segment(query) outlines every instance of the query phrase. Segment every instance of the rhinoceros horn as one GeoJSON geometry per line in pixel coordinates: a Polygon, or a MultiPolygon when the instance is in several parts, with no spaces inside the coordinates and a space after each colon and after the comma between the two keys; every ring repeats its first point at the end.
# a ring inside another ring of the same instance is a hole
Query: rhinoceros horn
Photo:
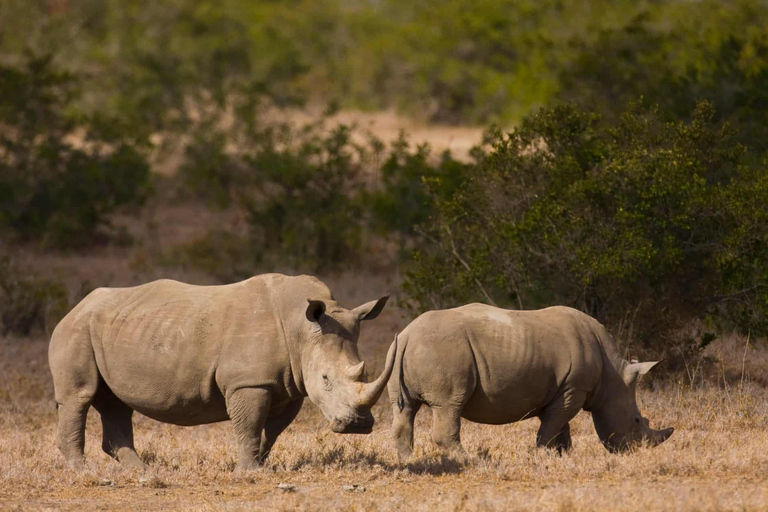
{"type": "Polygon", "coordinates": [[[394,367],[395,358],[397,346],[397,334],[389,349],[384,369],[380,376],[375,381],[363,385],[361,391],[359,401],[359,406],[370,408],[377,402],[383,391],[390,377],[394,367]]]}

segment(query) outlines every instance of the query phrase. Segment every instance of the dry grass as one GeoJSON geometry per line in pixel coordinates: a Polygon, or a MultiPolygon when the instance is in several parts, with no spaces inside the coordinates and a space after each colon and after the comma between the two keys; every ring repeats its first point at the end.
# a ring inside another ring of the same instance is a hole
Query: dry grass
{"type": "MultiPolygon", "coordinates": [[[[2,340],[0,344],[0,509],[139,510],[415,510],[768,510],[768,389],[754,384],[720,389],[712,386],[692,389],[672,384],[641,392],[641,407],[655,426],[673,425],[678,429],[670,441],[655,449],[642,448],[628,455],[611,455],[599,444],[587,413],[581,413],[572,424],[575,449],[565,457],[533,448],[537,420],[506,426],[486,426],[464,422],[462,437],[470,456],[466,459],[440,456],[429,439],[429,410],[421,412],[417,420],[416,458],[406,466],[398,465],[388,433],[391,415],[384,398],[374,410],[378,424],[370,436],[342,436],[330,433],[318,410],[309,403],[279,440],[266,467],[252,473],[234,473],[234,443],[229,424],[181,428],[135,417],[137,448],[152,468],[146,475],[124,469],[101,452],[98,413],[90,411],[87,429],[87,470],[79,473],[68,470],[52,442],[56,418],[44,341],[2,340]],[[295,485],[295,492],[283,492],[276,487],[283,482],[295,485]],[[342,490],[345,485],[365,486],[365,492],[342,490]]],[[[361,342],[362,353],[380,366],[391,333],[404,322],[392,310],[376,329],[368,327],[361,342]]],[[[765,348],[753,350],[758,358],[765,358],[765,348]]]]}

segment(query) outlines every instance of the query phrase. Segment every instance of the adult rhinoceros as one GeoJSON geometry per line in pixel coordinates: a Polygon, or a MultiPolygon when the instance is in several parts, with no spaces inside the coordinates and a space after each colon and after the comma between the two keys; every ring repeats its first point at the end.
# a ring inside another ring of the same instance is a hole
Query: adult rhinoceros
{"type": "Polygon", "coordinates": [[[655,446],[667,439],[675,429],[653,430],[637,408],[635,393],[637,379],[657,363],[630,363],[619,356],[611,336],[601,324],[588,315],[567,307],[553,307],[536,311],[509,311],[481,304],[471,304],[459,308],[425,313],[417,318],[401,333],[395,375],[389,383],[389,394],[393,409],[393,433],[400,457],[407,457],[412,453],[414,417],[422,404],[430,405],[433,415],[432,438],[442,449],[460,448],[460,418],[487,424],[506,424],[533,417],[540,417],[541,423],[537,436],[537,445],[566,450],[571,446],[569,422],[582,408],[591,412],[597,435],[610,451],[624,450],[645,439],[655,446]]]}
{"type": "Polygon", "coordinates": [[[180,425],[198,425],[231,419],[237,439],[238,469],[255,466],[268,454],[278,436],[296,416],[306,395],[319,407],[336,433],[370,433],[374,421],[369,409],[378,400],[393,369],[396,343],[390,349],[383,374],[373,383],[364,383],[364,363],[359,360],[357,343],[361,321],[375,319],[386,304],[387,296],[350,310],[340,307],[324,284],[313,277],[266,274],[226,286],[195,286],[170,280],[161,280],[131,288],[104,288],[93,291],[57,325],[50,342],[49,359],[58,407],[57,444],[70,464],[79,465],[83,458],[86,413],[91,405],[100,413],[103,426],[103,449],[125,465],[144,467],[133,446],[132,411],[137,411],[155,420],[180,425]]]}

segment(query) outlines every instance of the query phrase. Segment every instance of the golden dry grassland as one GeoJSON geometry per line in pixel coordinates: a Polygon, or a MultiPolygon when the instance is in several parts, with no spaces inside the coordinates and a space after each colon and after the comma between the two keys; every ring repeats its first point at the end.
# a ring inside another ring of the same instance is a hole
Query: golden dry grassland
{"type": "MultiPolygon", "coordinates": [[[[430,412],[426,408],[418,415],[415,458],[399,465],[389,435],[391,415],[385,395],[373,411],[378,422],[371,436],[333,435],[318,409],[308,402],[297,419],[279,439],[266,467],[250,473],[234,473],[235,458],[234,439],[228,423],[197,427],[175,427],[135,415],[136,448],[151,468],[146,474],[124,469],[100,450],[100,423],[96,411],[89,412],[86,437],[86,470],[77,473],[67,468],[53,441],[56,415],[46,357],[46,340],[0,340],[0,510],[422,510],[426,511],[475,510],[768,510],[768,390],[748,377],[765,370],[766,348],[750,348],[746,357],[744,383],[690,386],[683,382],[646,385],[640,392],[640,406],[654,427],[674,425],[677,430],[669,441],[654,449],[642,448],[625,455],[610,455],[598,442],[588,413],[581,412],[572,424],[574,450],[565,456],[533,448],[538,419],[501,427],[464,423],[461,436],[469,457],[446,457],[437,452],[429,437],[430,412]],[[281,482],[296,486],[292,492],[278,489],[281,482]],[[355,484],[366,490],[344,490],[355,484]]],[[[394,309],[364,331],[360,342],[363,356],[380,369],[392,333],[406,323],[394,309]]],[[[741,365],[745,340],[733,337],[711,345],[710,352],[722,374],[741,365]]]]}

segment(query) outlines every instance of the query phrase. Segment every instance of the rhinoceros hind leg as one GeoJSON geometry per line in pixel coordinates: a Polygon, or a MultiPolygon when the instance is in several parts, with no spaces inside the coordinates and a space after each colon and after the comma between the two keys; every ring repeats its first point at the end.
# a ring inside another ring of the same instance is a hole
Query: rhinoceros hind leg
{"type": "Polygon", "coordinates": [[[102,443],[103,451],[127,467],[145,470],[146,466],[137,453],[134,446],[132,419],[133,410],[118,399],[102,381],[92,405],[100,413],[103,428],[102,443]]]}
{"type": "Polygon", "coordinates": [[[246,470],[258,467],[262,433],[265,426],[271,403],[271,393],[266,388],[242,388],[238,389],[227,396],[227,410],[235,432],[237,445],[237,470],[246,470]]]}
{"type": "Polygon", "coordinates": [[[453,406],[449,407],[440,407],[432,406],[433,417],[432,432],[432,439],[442,450],[463,453],[464,451],[460,441],[461,413],[461,408],[453,406]]]}
{"type": "Polygon", "coordinates": [[[99,376],[96,363],[90,343],[90,339],[85,335],[73,334],[67,324],[54,331],[49,350],[49,362],[53,379],[58,411],[58,421],[56,435],[56,444],[64,456],[69,466],[81,467],[84,460],[85,428],[87,413],[98,388],[99,376]]]}
{"type": "Polygon", "coordinates": [[[283,411],[276,415],[268,417],[264,429],[264,434],[261,443],[259,455],[259,462],[264,463],[270,453],[272,448],[278,437],[298,415],[303,403],[303,399],[299,399],[288,403],[283,411]]]}
{"type": "Polygon", "coordinates": [[[72,399],[58,405],[58,423],[56,437],[56,444],[64,456],[66,461],[69,466],[77,469],[82,468],[84,461],[85,427],[87,412],[90,406],[90,399],[74,397],[72,399]]]}
{"type": "Polygon", "coordinates": [[[401,462],[409,458],[412,454],[413,450],[414,424],[416,415],[423,403],[419,402],[405,401],[402,408],[396,403],[392,404],[393,410],[393,414],[392,435],[395,441],[398,455],[398,461],[401,462]]]}
{"type": "Polygon", "coordinates": [[[571,440],[569,422],[581,410],[587,395],[582,392],[567,392],[556,399],[543,410],[540,416],[541,422],[536,441],[538,447],[556,448],[560,454],[571,449],[572,444],[571,440]]]}

